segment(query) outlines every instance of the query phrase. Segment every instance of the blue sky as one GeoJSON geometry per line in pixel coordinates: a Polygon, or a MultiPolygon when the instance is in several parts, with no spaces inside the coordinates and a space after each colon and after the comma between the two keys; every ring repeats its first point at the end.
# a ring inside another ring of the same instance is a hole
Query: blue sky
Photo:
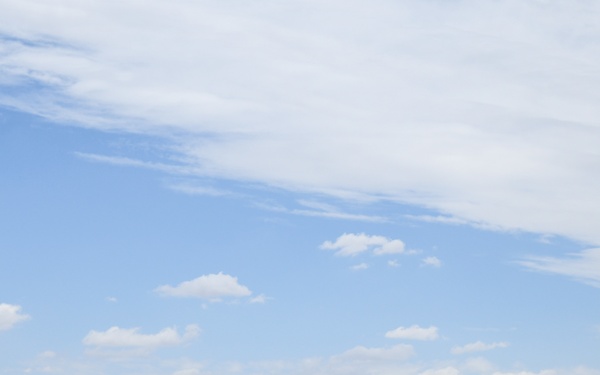
{"type": "Polygon", "coordinates": [[[374,1],[318,1],[258,2],[176,1],[170,2],[0,1],[0,358],[0,374],[117,374],[198,375],[219,374],[598,375],[600,338],[600,238],[598,84],[599,5],[584,1],[374,1]]]}

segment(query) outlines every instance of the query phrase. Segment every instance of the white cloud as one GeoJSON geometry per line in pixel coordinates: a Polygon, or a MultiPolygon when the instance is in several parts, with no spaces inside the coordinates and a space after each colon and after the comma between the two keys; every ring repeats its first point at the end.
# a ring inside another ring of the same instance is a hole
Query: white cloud
{"type": "Polygon", "coordinates": [[[118,360],[125,360],[140,356],[145,356],[157,349],[162,347],[175,346],[181,345],[194,339],[200,334],[200,329],[196,324],[191,324],[186,327],[183,335],[179,334],[175,328],[166,328],[155,334],[147,334],[139,333],[139,328],[127,328],[111,327],[105,331],[91,331],[84,337],[82,341],[84,345],[91,347],[86,353],[90,355],[118,360]]]}
{"type": "Polygon", "coordinates": [[[491,362],[486,359],[482,357],[472,357],[467,359],[462,367],[461,367],[463,371],[470,373],[481,374],[489,374],[494,370],[495,366],[491,362]]]}
{"type": "Polygon", "coordinates": [[[434,256],[430,256],[423,259],[422,260],[423,265],[432,267],[437,268],[441,267],[442,263],[441,260],[434,256]]]}
{"type": "Polygon", "coordinates": [[[250,296],[252,293],[246,286],[239,284],[237,278],[223,273],[211,274],[201,276],[193,280],[180,283],[176,286],[164,285],[155,289],[156,292],[163,296],[184,297],[194,297],[214,300],[224,297],[243,297],[250,296]]]}
{"type": "Polygon", "coordinates": [[[389,348],[369,348],[362,346],[358,346],[351,349],[334,358],[334,360],[370,361],[400,361],[408,359],[414,355],[414,351],[412,346],[404,344],[400,344],[389,348]]]}
{"type": "Polygon", "coordinates": [[[92,162],[104,163],[119,166],[125,166],[156,170],[171,174],[186,175],[194,174],[194,169],[186,166],[170,164],[143,161],[125,157],[119,157],[87,153],[77,152],[74,155],[92,162]]]}
{"type": "Polygon", "coordinates": [[[505,342],[499,342],[487,344],[480,341],[475,342],[467,344],[463,346],[459,346],[452,348],[451,352],[454,354],[462,354],[476,352],[487,351],[492,350],[498,348],[505,348],[509,346],[509,344],[505,342]]]}
{"type": "Polygon", "coordinates": [[[196,185],[188,183],[178,183],[167,186],[172,190],[186,194],[192,195],[215,196],[213,197],[223,196],[234,195],[228,191],[215,188],[210,186],[206,186],[196,185]]]}
{"type": "Polygon", "coordinates": [[[166,135],[177,142],[176,149],[189,168],[184,171],[157,164],[151,167],[167,171],[263,183],[298,191],[322,193],[342,197],[367,197],[420,205],[441,213],[438,220],[561,235],[600,244],[600,177],[595,171],[600,134],[597,84],[600,78],[596,65],[600,52],[589,44],[573,41],[599,39],[600,29],[596,22],[600,4],[588,1],[552,2],[530,1],[479,2],[472,0],[456,3],[379,1],[375,3],[291,0],[278,7],[243,1],[224,8],[217,0],[168,3],[149,0],[142,9],[134,3],[71,1],[68,6],[37,0],[1,3],[0,34],[7,36],[2,45],[0,104],[62,122],[101,129],[166,135]],[[23,89],[36,83],[36,91],[23,89]]]}
{"type": "Polygon", "coordinates": [[[262,294],[260,294],[250,299],[250,303],[266,303],[267,300],[272,299],[271,297],[267,297],[266,295],[262,294]]]}
{"type": "Polygon", "coordinates": [[[45,359],[50,359],[55,358],[57,357],[57,353],[53,351],[48,350],[43,352],[38,355],[38,358],[45,359]]]}
{"type": "Polygon", "coordinates": [[[393,267],[399,267],[400,265],[398,261],[396,260],[390,260],[387,262],[388,266],[393,267]]]}
{"type": "Polygon", "coordinates": [[[431,326],[427,328],[423,328],[417,325],[413,325],[409,327],[399,327],[393,330],[386,332],[385,337],[389,338],[398,339],[421,340],[425,341],[432,340],[436,340],[438,337],[438,328],[434,326],[431,326]]]}
{"type": "Polygon", "coordinates": [[[312,201],[300,200],[298,203],[305,208],[288,208],[283,206],[270,204],[256,204],[257,207],[271,211],[303,216],[316,217],[356,221],[375,222],[385,222],[390,221],[386,218],[381,216],[371,215],[357,214],[345,212],[331,205],[312,201]]]}
{"type": "Polygon", "coordinates": [[[88,346],[105,347],[126,347],[133,348],[152,349],[165,346],[172,346],[179,345],[198,336],[200,329],[197,325],[188,325],[183,335],[179,334],[175,328],[166,328],[155,334],[145,334],[139,333],[139,328],[126,329],[117,327],[112,327],[103,332],[92,330],[83,338],[83,343],[88,346]]]}
{"type": "Polygon", "coordinates": [[[459,375],[460,371],[457,369],[451,366],[439,369],[430,369],[423,372],[419,375],[459,375]]]}
{"type": "Polygon", "coordinates": [[[532,256],[517,262],[521,265],[531,270],[567,276],[571,277],[579,281],[595,287],[600,288],[600,248],[594,248],[572,254],[567,258],[532,256]]]}
{"type": "Polygon", "coordinates": [[[22,308],[18,305],[13,305],[4,303],[0,303],[0,331],[5,330],[11,329],[15,325],[20,322],[30,319],[30,315],[23,314],[20,312],[22,308]]]}
{"type": "Polygon", "coordinates": [[[201,373],[199,369],[190,368],[192,369],[187,369],[179,370],[173,373],[172,375],[200,375],[201,373]]]}
{"type": "Polygon", "coordinates": [[[351,266],[351,269],[355,271],[363,270],[369,268],[369,266],[368,264],[363,262],[363,263],[358,264],[351,266]]]}
{"type": "Polygon", "coordinates": [[[349,233],[345,233],[338,237],[335,242],[325,241],[320,247],[321,249],[330,250],[336,250],[335,255],[342,256],[355,256],[366,251],[372,251],[374,255],[396,254],[405,253],[405,245],[401,240],[395,239],[391,240],[382,236],[372,236],[361,233],[357,234],[349,233]]]}

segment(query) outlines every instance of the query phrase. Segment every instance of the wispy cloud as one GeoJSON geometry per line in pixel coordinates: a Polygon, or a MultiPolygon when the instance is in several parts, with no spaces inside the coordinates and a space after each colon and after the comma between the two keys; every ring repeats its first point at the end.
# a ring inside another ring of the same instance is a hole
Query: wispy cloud
{"type": "Polygon", "coordinates": [[[227,190],[215,188],[210,186],[188,183],[177,183],[175,184],[169,184],[168,188],[175,191],[190,195],[197,195],[218,197],[221,196],[230,196],[235,194],[227,190]]]}
{"type": "Polygon", "coordinates": [[[264,203],[256,203],[255,206],[266,210],[294,215],[317,217],[355,221],[374,222],[385,222],[390,221],[386,218],[381,216],[373,215],[358,214],[345,212],[338,208],[330,204],[305,200],[301,200],[297,202],[305,208],[289,208],[281,205],[264,203]]]}
{"type": "Polygon", "coordinates": [[[172,174],[178,174],[187,175],[194,174],[194,169],[188,166],[153,162],[146,161],[124,157],[76,152],[75,155],[89,161],[110,164],[120,166],[134,167],[148,169],[156,170],[172,174]]]}
{"type": "MultiPolygon", "coordinates": [[[[600,80],[595,64],[600,54],[586,43],[572,42],[576,35],[592,41],[600,36],[596,20],[600,4],[583,1],[557,3],[512,1],[477,3],[470,1],[452,4],[452,11],[436,2],[398,2],[387,0],[368,5],[369,18],[361,17],[367,6],[326,0],[318,2],[289,1],[280,7],[264,7],[255,3],[237,3],[224,10],[218,1],[165,3],[150,0],[141,12],[136,4],[77,2],[60,12],[42,2],[6,2],[0,15],[0,33],[4,36],[0,66],[1,104],[58,121],[102,130],[166,136],[190,167],[141,163],[121,158],[92,158],[164,171],[262,183],[291,190],[340,196],[364,196],[418,205],[447,214],[420,219],[450,223],[484,223],[492,228],[513,229],[560,235],[600,244],[600,201],[597,196],[600,185],[596,162],[600,131],[595,125],[600,115],[594,83],[600,80]],[[304,22],[304,14],[332,14],[304,22]],[[359,26],[352,20],[364,19],[359,26]]],[[[309,210],[298,214],[339,215],[321,210],[309,210]]]]}
{"type": "Polygon", "coordinates": [[[530,270],[571,277],[578,281],[582,282],[595,287],[600,288],[600,248],[594,248],[571,254],[567,257],[531,256],[516,262],[530,270]]]}
{"type": "Polygon", "coordinates": [[[430,223],[452,224],[453,225],[462,225],[471,224],[469,221],[455,217],[438,215],[437,216],[429,215],[404,215],[406,218],[419,221],[430,223]]]}
{"type": "Polygon", "coordinates": [[[470,343],[463,346],[457,346],[451,349],[452,354],[463,354],[467,353],[487,351],[492,350],[498,348],[505,348],[510,345],[506,342],[498,342],[487,344],[478,340],[477,342],[470,343]]]}

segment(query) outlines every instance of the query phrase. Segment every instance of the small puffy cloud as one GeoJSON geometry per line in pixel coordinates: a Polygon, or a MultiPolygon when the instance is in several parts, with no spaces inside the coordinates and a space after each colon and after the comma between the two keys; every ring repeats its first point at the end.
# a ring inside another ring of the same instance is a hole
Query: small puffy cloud
{"type": "Polygon", "coordinates": [[[439,268],[442,266],[442,262],[439,258],[435,257],[431,256],[433,257],[429,257],[423,258],[423,265],[426,266],[437,268],[439,268]]]}
{"type": "Polygon", "coordinates": [[[432,267],[437,268],[441,267],[442,263],[440,259],[434,256],[431,256],[427,257],[422,260],[422,264],[425,266],[429,266],[432,267]]]}
{"type": "Polygon", "coordinates": [[[409,327],[399,327],[393,330],[386,332],[385,337],[389,338],[398,339],[429,341],[435,340],[439,337],[438,334],[438,328],[434,326],[431,326],[427,328],[423,328],[417,325],[413,325],[409,327]]]}
{"type": "Polygon", "coordinates": [[[18,323],[29,319],[31,316],[24,314],[21,313],[21,306],[17,305],[13,305],[4,303],[0,303],[0,331],[10,329],[18,323]]]}
{"type": "Polygon", "coordinates": [[[387,262],[388,266],[393,267],[399,267],[400,264],[399,264],[398,260],[390,260],[387,262]]]}
{"type": "Polygon", "coordinates": [[[164,285],[155,289],[156,292],[163,296],[182,297],[191,297],[209,299],[218,299],[224,297],[243,297],[250,296],[252,293],[246,286],[239,284],[237,278],[223,273],[213,274],[204,275],[190,281],[184,281],[176,286],[164,285]]]}
{"type": "Polygon", "coordinates": [[[570,254],[570,257],[559,258],[557,257],[548,257],[532,256],[518,262],[517,263],[531,270],[567,276],[571,277],[579,281],[595,287],[600,288],[600,248],[595,248],[582,251],[578,253],[570,254]]]}
{"type": "Polygon", "coordinates": [[[498,348],[505,348],[509,346],[509,344],[505,342],[500,342],[488,344],[479,341],[467,344],[463,346],[458,346],[451,349],[452,354],[462,354],[476,352],[487,351],[492,350],[498,348]]]}
{"type": "Polygon", "coordinates": [[[361,233],[357,234],[349,233],[345,233],[338,237],[334,242],[330,241],[325,241],[320,247],[321,249],[328,250],[334,250],[336,251],[335,255],[342,256],[355,256],[366,251],[372,251],[375,255],[398,254],[405,252],[405,245],[401,240],[395,239],[391,240],[382,236],[372,236],[361,233]]]}
{"type": "Polygon", "coordinates": [[[98,331],[92,330],[83,338],[83,344],[88,346],[105,347],[124,347],[133,348],[152,349],[165,346],[176,346],[188,341],[198,336],[200,329],[197,325],[188,325],[183,335],[179,334],[175,328],[166,328],[155,334],[145,334],[139,333],[139,328],[124,329],[114,326],[105,331],[98,331]]]}
{"type": "Polygon", "coordinates": [[[388,348],[369,348],[362,346],[355,347],[333,358],[335,360],[368,361],[391,361],[406,360],[414,355],[414,348],[410,345],[401,344],[388,348]]]}
{"type": "Polygon", "coordinates": [[[401,240],[395,239],[396,240],[391,240],[384,243],[379,247],[377,247],[372,251],[375,255],[398,254],[405,253],[405,244],[401,240]]]}
{"type": "Polygon", "coordinates": [[[369,265],[366,263],[359,263],[361,264],[357,264],[351,267],[352,270],[356,271],[363,270],[369,268],[369,265]]]}

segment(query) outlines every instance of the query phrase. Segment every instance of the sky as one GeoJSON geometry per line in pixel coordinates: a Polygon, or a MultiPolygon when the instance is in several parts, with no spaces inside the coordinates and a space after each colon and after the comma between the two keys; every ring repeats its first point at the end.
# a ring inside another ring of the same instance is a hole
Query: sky
{"type": "Polygon", "coordinates": [[[600,3],[584,0],[266,1],[175,0],[171,1],[0,0],[0,374],[168,375],[600,375],[600,121],[600,3]]]}

